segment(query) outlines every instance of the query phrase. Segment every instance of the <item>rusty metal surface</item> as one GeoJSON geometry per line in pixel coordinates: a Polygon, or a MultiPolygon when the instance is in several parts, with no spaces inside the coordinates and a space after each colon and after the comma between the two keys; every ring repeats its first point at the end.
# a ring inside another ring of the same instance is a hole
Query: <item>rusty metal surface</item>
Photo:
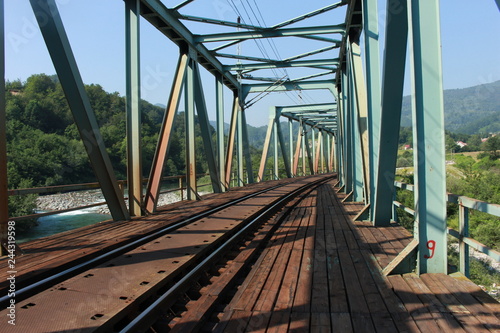
{"type": "MultiPolygon", "coordinates": [[[[226,237],[227,233],[237,228],[247,218],[253,215],[265,205],[276,200],[276,197],[304,184],[307,181],[300,181],[257,197],[247,200],[236,206],[232,206],[181,228],[74,277],[18,304],[18,320],[15,328],[5,326],[6,322],[0,322],[0,332],[45,332],[70,331],[93,332],[99,327],[99,331],[108,331],[135,306],[134,301],[140,302],[157,293],[159,289],[172,282],[174,278],[196,262],[201,257],[215,248],[222,238],[226,237]]],[[[0,316],[5,316],[6,310],[0,312],[0,316]]]]}

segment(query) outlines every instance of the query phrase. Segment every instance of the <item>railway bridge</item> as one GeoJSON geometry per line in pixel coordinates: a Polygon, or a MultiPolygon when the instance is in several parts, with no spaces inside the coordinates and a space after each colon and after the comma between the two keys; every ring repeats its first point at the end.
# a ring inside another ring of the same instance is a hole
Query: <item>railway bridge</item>
{"type": "MultiPolygon", "coordinates": [[[[380,13],[374,0],[343,0],[269,26],[186,14],[198,2],[189,0],[170,6],[159,0],[124,0],[125,18],[127,181],[118,182],[87,94],[56,0],[29,0],[98,182],[94,185],[66,185],[53,188],[8,190],[6,141],[5,84],[0,82],[0,230],[2,241],[1,332],[184,332],[199,331],[424,332],[429,331],[500,332],[500,304],[468,279],[470,246],[500,261],[500,253],[468,237],[468,213],[473,209],[500,216],[500,206],[446,192],[445,145],[439,4],[438,0],[420,1],[388,0],[385,13],[380,13]],[[71,191],[91,187],[100,187],[113,220],[17,245],[8,237],[22,217],[9,217],[8,200],[9,195],[71,191]],[[143,175],[141,135],[141,27],[144,23],[151,26],[178,47],[179,55],[149,175],[143,175]],[[261,160],[254,171],[246,118],[253,104],[278,92],[326,90],[329,101],[272,106],[261,160]],[[164,167],[169,157],[172,129],[182,99],[184,103],[185,131],[185,201],[159,207],[164,167]],[[396,182],[396,163],[407,56],[410,60],[414,148],[414,185],[396,182]],[[284,58],[261,56],[226,51],[247,41],[272,41],[287,38],[296,40],[296,55],[284,58]],[[196,166],[195,113],[199,122],[212,193],[200,195],[196,166]],[[447,203],[460,205],[460,230],[449,229],[446,220],[447,203]],[[397,224],[396,206],[415,216],[412,233],[397,224]],[[448,242],[456,237],[461,265],[452,268],[448,263],[448,242]],[[415,207],[405,207],[394,199],[396,189],[413,191],[415,207]],[[204,74],[213,76],[215,105],[206,102],[204,74]],[[229,90],[232,103],[228,135],[224,135],[224,103],[229,90]],[[275,77],[278,69],[298,69],[306,75],[275,77]],[[385,17],[384,44],[379,43],[379,17],[385,17]],[[213,110],[216,116],[215,136],[208,117],[213,110]],[[308,24],[325,17],[334,24],[321,25],[308,24]],[[334,23],[329,16],[341,12],[344,19],[334,23]],[[187,27],[210,26],[209,33],[187,27]],[[126,184],[127,198],[119,186],[126,184]]],[[[5,76],[4,29],[0,33],[0,75],[5,76]]],[[[1,0],[0,20],[2,28],[6,14],[1,0]]]]}

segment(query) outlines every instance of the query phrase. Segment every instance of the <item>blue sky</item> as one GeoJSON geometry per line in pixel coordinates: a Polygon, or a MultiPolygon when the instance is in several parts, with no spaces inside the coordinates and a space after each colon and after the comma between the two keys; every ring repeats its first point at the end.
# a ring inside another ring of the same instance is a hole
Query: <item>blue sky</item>
{"type": "MultiPolygon", "coordinates": [[[[441,26],[444,81],[444,89],[462,88],[500,80],[500,13],[494,0],[442,0],[441,5],[441,26]]],[[[56,0],[83,78],[84,82],[101,84],[108,92],[118,91],[122,96],[125,90],[124,57],[124,5],[122,0],[56,0]]],[[[54,69],[38,28],[28,0],[9,0],[5,2],[6,22],[6,80],[25,79],[32,74],[39,73],[55,74],[54,69]]],[[[230,0],[199,0],[183,8],[182,13],[234,21],[237,17],[233,5],[242,13],[246,23],[272,25],[309,11],[323,7],[331,3],[323,0],[296,1],[230,0]],[[262,14],[258,23],[255,18],[252,23],[242,8],[245,3],[257,4],[262,14]]],[[[141,24],[141,36],[142,98],[154,103],[166,104],[178,54],[177,47],[143,20],[141,24]]],[[[332,101],[329,93],[321,91],[272,94],[254,105],[247,111],[247,118],[250,125],[258,126],[267,124],[269,106],[332,101]]],[[[300,53],[297,42],[302,46],[321,47],[303,39],[280,39],[274,44],[279,55],[284,58],[300,53]]],[[[345,7],[319,16],[300,24],[316,25],[341,23],[345,15],[345,7]]],[[[202,73],[207,102],[211,110],[214,102],[214,79],[207,73],[202,73]]],[[[221,27],[188,23],[189,28],[195,33],[207,33],[225,30],[221,27]]],[[[242,43],[242,53],[257,56],[263,56],[253,40],[242,43]]],[[[303,76],[300,70],[274,71],[268,75],[288,75],[292,78],[303,76]]],[[[226,121],[229,121],[230,92],[226,90],[226,121]]],[[[261,47],[274,58],[274,52],[270,44],[262,43],[261,47]]],[[[384,1],[379,0],[379,11],[384,18],[384,1]]],[[[163,1],[168,6],[176,5],[178,1],[163,1]]],[[[229,53],[236,53],[236,46],[223,51],[229,53]]],[[[380,32],[383,47],[383,19],[380,32]]],[[[231,64],[235,61],[226,59],[226,63],[231,64]]],[[[405,94],[410,93],[408,83],[405,94]]],[[[212,111],[211,118],[215,118],[212,111]]]]}

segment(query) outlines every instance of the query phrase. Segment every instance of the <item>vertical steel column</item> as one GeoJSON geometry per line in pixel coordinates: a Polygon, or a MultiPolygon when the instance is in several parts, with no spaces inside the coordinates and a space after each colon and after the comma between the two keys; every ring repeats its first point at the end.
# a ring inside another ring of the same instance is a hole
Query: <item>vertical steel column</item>
{"type": "MultiPolygon", "coordinates": [[[[368,203],[370,186],[370,159],[369,142],[367,101],[365,81],[364,80],[362,68],[363,67],[362,62],[359,41],[351,41],[350,46],[351,67],[354,86],[353,85],[355,96],[356,111],[353,115],[354,119],[356,119],[354,127],[359,131],[360,143],[356,148],[361,154],[362,173],[363,189],[362,187],[365,204],[368,203]]],[[[356,180],[360,182],[361,178],[356,180]]]]}
{"type": "Polygon", "coordinates": [[[242,115],[242,111],[241,104],[238,109],[237,126],[237,172],[238,186],[244,186],[244,172],[243,151],[243,128],[242,115]]]}
{"type": "Polygon", "coordinates": [[[126,124],[127,130],[127,177],[129,204],[129,211],[131,216],[141,216],[143,188],[142,183],[141,125],[140,94],[140,0],[125,0],[126,24],[125,23],[126,34],[126,108],[127,120],[126,124]]]}
{"type": "Polygon", "coordinates": [[[170,143],[170,137],[174,120],[176,115],[181,95],[188,61],[188,56],[186,52],[181,52],[167,104],[161,129],[159,135],[155,153],[151,168],[149,179],[147,187],[144,205],[147,212],[152,213],[156,210],[160,189],[162,172],[167,159],[170,143]]]}
{"type": "MultiPolygon", "coordinates": [[[[294,164],[294,159],[293,140],[293,124],[292,119],[288,119],[289,139],[289,165],[292,167],[294,164]]],[[[296,175],[296,169],[292,169],[294,170],[291,170],[291,177],[295,177],[296,175]]]]}
{"type": "Polygon", "coordinates": [[[279,110],[275,107],[274,109],[275,113],[275,125],[277,137],[278,138],[281,150],[285,168],[285,172],[286,172],[288,178],[292,177],[291,169],[291,165],[289,161],[288,153],[286,149],[285,143],[284,136],[282,132],[280,120],[281,116],[281,111],[279,110]]]}
{"type": "MultiPolygon", "coordinates": [[[[344,120],[344,141],[345,157],[344,161],[345,169],[345,174],[344,178],[346,195],[352,192],[354,187],[354,181],[355,159],[353,158],[354,154],[354,147],[355,143],[353,137],[352,120],[353,98],[351,98],[351,88],[350,67],[348,64],[345,75],[343,75],[342,92],[344,96],[345,103],[344,120]]],[[[347,61],[349,64],[349,56],[347,61]]]]}
{"type": "Polygon", "coordinates": [[[296,176],[298,175],[298,165],[301,152],[302,134],[302,126],[300,126],[299,125],[297,138],[295,152],[293,163],[293,175],[296,176]]]}
{"type": "Polygon", "coordinates": [[[315,173],[318,173],[319,171],[319,167],[321,156],[321,139],[322,133],[319,129],[318,132],[316,147],[314,165],[314,169],[315,173]]]}
{"type": "Polygon", "coordinates": [[[274,179],[277,180],[279,179],[279,168],[278,147],[278,130],[277,125],[275,120],[274,118],[273,125],[273,165],[274,165],[273,169],[274,175],[274,179]]]}
{"type": "Polygon", "coordinates": [[[247,182],[250,183],[254,183],[253,169],[251,156],[250,152],[250,148],[248,134],[246,117],[246,113],[244,108],[242,108],[242,110],[240,114],[242,119],[242,124],[243,146],[243,151],[245,158],[245,164],[247,172],[247,182]]]}
{"type": "Polygon", "coordinates": [[[6,243],[7,239],[9,211],[8,210],[8,197],[7,158],[6,135],[6,112],[5,89],[5,29],[4,0],[0,0],[0,81],[0,160],[0,245],[0,256],[7,254],[6,250],[2,245],[6,243]]]}
{"type": "Polygon", "coordinates": [[[91,164],[100,184],[102,191],[114,220],[128,220],[130,216],[120,190],[108,155],[93,111],[80,74],[60,16],[56,5],[55,0],[30,0],[31,5],[34,12],[55,68],[82,139],[90,159],[91,164]]]}
{"type": "Polygon", "coordinates": [[[302,157],[302,176],[305,176],[306,174],[306,137],[307,133],[305,130],[305,126],[301,120],[300,127],[302,129],[301,133],[302,143],[301,153],[302,157]]]}
{"type": "Polygon", "coordinates": [[[267,159],[270,143],[273,127],[274,120],[270,116],[266,134],[266,135],[263,147],[260,164],[258,175],[258,181],[260,182],[264,180],[264,176],[267,159]]]}
{"type": "Polygon", "coordinates": [[[207,110],[201,77],[199,71],[198,63],[194,62],[194,79],[195,95],[194,95],[200,128],[202,136],[205,154],[209,170],[212,186],[214,193],[222,193],[221,185],[219,182],[219,176],[212,139],[212,134],[210,130],[210,123],[207,110]]]}
{"type": "Polygon", "coordinates": [[[313,168],[311,172],[313,173],[311,174],[316,174],[317,172],[316,167],[315,169],[316,153],[316,142],[315,129],[312,125],[310,129],[311,135],[311,149],[313,168]]]}
{"type": "MultiPolygon", "coordinates": [[[[314,170],[313,161],[311,153],[311,148],[309,145],[308,139],[307,136],[306,124],[304,123],[302,124],[303,128],[303,145],[305,146],[305,150],[307,154],[307,157],[309,166],[310,174],[313,175],[314,175],[314,170]]],[[[303,158],[305,158],[304,155],[304,149],[303,152],[303,158]]],[[[304,166],[304,175],[305,173],[305,164],[304,166]]],[[[310,130],[313,131],[313,129],[310,130]]]]}
{"type": "Polygon", "coordinates": [[[224,152],[225,154],[224,145],[224,110],[223,83],[222,74],[216,74],[216,103],[217,141],[217,157],[219,175],[220,179],[221,189],[223,191],[227,190],[225,182],[225,165],[224,152]]]}
{"type": "Polygon", "coordinates": [[[419,273],[447,273],[446,191],[445,146],[441,51],[439,11],[439,0],[434,0],[411,2],[411,35],[413,53],[412,58],[413,63],[412,74],[414,94],[413,127],[415,163],[415,218],[418,223],[419,251],[418,269],[419,273]]]}
{"type": "Polygon", "coordinates": [[[387,5],[384,59],[382,93],[382,104],[380,124],[380,139],[374,195],[372,205],[372,221],[375,226],[389,226],[393,212],[393,194],[395,190],[394,185],[402,105],[408,32],[408,19],[407,0],[388,0],[387,5]]]}
{"type": "Polygon", "coordinates": [[[185,90],[184,94],[185,100],[185,132],[186,162],[186,184],[187,200],[196,200],[198,195],[197,193],[196,174],[195,138],[195,91],[194,87],[195,75],[195,61],[192,57],[195,53],[190,49],[190,57],[187,68],[186,75],[185,90]]]}
{"type": "Polygon", "coordinates": [[[377,174],[379,143],[381,108],[380,64],[379,47],[378,14],[377,1],[363,0],[363,26],[365,51],[366,85],[368,115],[368,128],[369,138],[368,142],[369,160],[369,189],[370,217],[373,217],[375,186],[375,181],[377,174]]]}
{"type": "Polygon", "coordinates": [[[232,111],[230,128],[229,132],[227,149],[226,153],[225,176],[225,180],[226,188],[229,189],[230,185],[232,169],[232,165],[234,150],[234,145],[236,137],[236,128],[238,116],[239,104],[239,97],[235,92],[234,94],[233,104],[232,111]]]}

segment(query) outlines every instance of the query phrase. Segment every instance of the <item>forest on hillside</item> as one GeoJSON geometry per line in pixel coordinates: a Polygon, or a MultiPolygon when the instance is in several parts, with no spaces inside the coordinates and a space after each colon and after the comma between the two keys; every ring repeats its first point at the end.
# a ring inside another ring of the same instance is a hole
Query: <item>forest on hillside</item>
{"type": "MultiPolygon", "coordinates": [[[[30,76],[25,82],[18,81],[6,82],[7,143],[8,158],[8,176],[10,189],[95,182],[95,177],[60,83],[55,76],[39,74],[30,76]]],[[[92,84],[85,87],[98,122],[103,139],[118,179],[126,179],[126,131],[125,98],[116,93],[107,93],[100,85],[92,84]]],[[[142,118],[142,138],[143,176],[148,176],[165,110],[142,100],[141,104],[142,118]]],[[[181,111],[176,117],[171,141],[169,158],[165,166],[164,175],[177,175],[185,173],[184,115],[181,111]]],[[[13,216],[29,214],[34,207],[34,199],[27,197],[11,197],[9,208],[13,216]]],[[[204,173],[208,170],[201,137],[201,132],[196,118],[196,139],[197,173],[204,173]]]]}

